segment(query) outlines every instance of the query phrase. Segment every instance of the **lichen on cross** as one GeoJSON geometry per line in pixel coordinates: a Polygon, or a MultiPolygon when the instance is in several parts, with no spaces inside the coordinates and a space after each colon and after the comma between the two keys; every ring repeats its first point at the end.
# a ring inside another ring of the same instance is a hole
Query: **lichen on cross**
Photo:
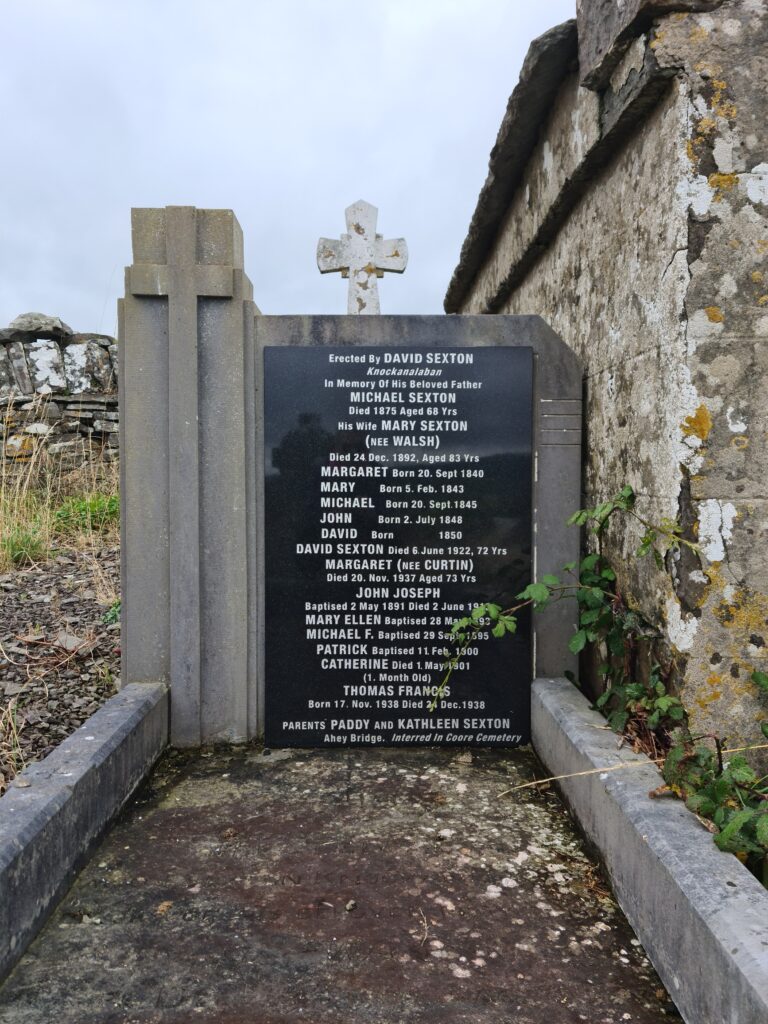
{"type": "Polygon", "coordinates": [[[340,240],[320,238],[317,249],[317,265],[321,273],[341,272],[342,277],[349,279],[348,300],[348,314],[380,314],[377,280],[387,272],[403,273],[406,268],[408,257],[407,246],[404,239],[384,240],[382,235],[376,233],[378,209],[365,201],[359,200],[344,211],[348,233],[342,234],[340,240]]]}

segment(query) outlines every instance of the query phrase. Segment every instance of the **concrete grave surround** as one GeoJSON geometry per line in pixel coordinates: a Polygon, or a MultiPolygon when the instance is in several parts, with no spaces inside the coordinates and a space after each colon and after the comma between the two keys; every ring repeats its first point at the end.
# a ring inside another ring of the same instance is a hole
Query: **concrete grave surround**
{"type": "Polygon", "coordinates": [[[553,776],[565,776],[557,783],[568,806],[603,860],[616,897],[687,1024],[764,1024],[768,1017],[768,892],[734,855],[717,850],[711,835],[678,799],[650,799],[648,794],[663,783],[660,771],[643,755],[617,746],[615,736],[581,693],[567,679],[536,679],[532,695],[532,728],[534,747],[553,776]]]}
{"type": "MultiPolygon", "coordinates": [[[[557,571],[578,557],[578,532],[565,526],[566,512],[580,500],[581,370],[577,359],[538,317],[264,317],[258,314],[243,270],[242,235],[232,212],[170,208],[133,211],[134,264],[126,274],[126,297],[120,309],[123,610],[123,682],[162,681],[171,685],[171,743],[186,747],[219,740],[242,741],[261,734],[263,713],[261,654],[263,524],[262,520],[261,355],[264,345],[525,345],[535,353],[535,416],[534,555],[536,575],[557,571]]],[[[566,643],[574,627],[573,610],[564,603],[548,611],[536,624],[535,666],[538,673],[557,674],[574,665],[566,643]]]]}
{"type": "Polygon", "coordinates": [[[168,694],[163,684],[125,686],[42,761],[29,765],[20,773],[0,801],[0,980],[13,967],[75,877],[104,830],[143,779],[168,742],[168,694]]]}

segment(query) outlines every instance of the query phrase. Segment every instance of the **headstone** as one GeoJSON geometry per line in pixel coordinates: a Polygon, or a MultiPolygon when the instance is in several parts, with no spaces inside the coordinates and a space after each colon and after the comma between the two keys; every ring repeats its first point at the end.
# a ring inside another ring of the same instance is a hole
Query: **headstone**
{"type": "MultiPolygon", "coordinates": [[[[507,601],[529,581],[578,558],[578,532],[564,525],[580,494],[581,371],[574,355],[537,316],[370,316],[270,317],[258,314],[243,267],[242,235],[232,212],[172,207],[134,211],[133,258],[120,311],[123,683],[160,680],[171,688],[171,742],[178,746],[255,738],[265,732],[269,743],[308,746],[380,744],[512,745],[528,738],[527,692],[532,676],[558,675],[575,664],[567,646],[576,611],[564,601],[522,625],[515,639],[482,641],[451,680],[451,693],[433,713],[428,705],[442,674],[445,626],[479,600],[507,601]]],[[[369,221],[359,238],[375,239],[371,281],[389,258],[404,261],[404,245],[387,254],[369,221]]],[[[358,266],[340,251],[338,262],[358,266]]]]}
{"type": "Polygon", "coordinates": [[[450,678],[449,690],[431,711],[444,670],[447,629],[480,602],[509,605],[536,573],[554,572],[578,555],[578,532],[563,528],[569,511],[579,502],[580,374],[575,358],[536,317],[259,317],[256,322],[257,366],[263,367],[263,487],[264,666],[260,672],[266,686],[266,743],[276,746],[433,745],[513,746],[529,741],[529,689],[535,671],[558,675],[570,665],[567,647],[574,611],[555,607],[537,622],[535,663],[530,616],[522,613],[517,635],[473,643],[450,678]]]}

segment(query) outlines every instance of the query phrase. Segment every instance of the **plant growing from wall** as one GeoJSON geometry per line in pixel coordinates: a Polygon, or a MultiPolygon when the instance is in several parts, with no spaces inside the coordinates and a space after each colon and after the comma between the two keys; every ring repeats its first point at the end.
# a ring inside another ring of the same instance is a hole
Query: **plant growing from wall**
{"type": "MultiPolygon", "coordinates": [[[[539,611],[564,598],[576,599],[579,624],[568,645],[575,654],[592,644],[601,657],[597,671],[603,692],[596,702],[612,729],[662,764],[665,783],[652,796],[678,795],[712,832],[719,847],[734,853],[768,885],[768,782],[757,775],[740,750],[728,761],[722,740],[714,736],[692,737],[684,705],[669,687],[676,665],[653,656],[660,649],[661,634],[627,603],[617,584],[617,575],[604,554],[604,538],[611,520],[618,516],[636,521],[643,529],[636,557],[652,556],[660,569],[667,554],[684,546],[697,551],[696,544],[684,537],[680,523],[665,518],[656,524],[638,513],[633,489],[627,485],[611,499],[593,508],[578,510],[568,522],[586,530],[597,550],[563,569],[565,580],[550,574],[526,587],[509,607],[487,602],[474,607],[469,615],[454,622],[449,633],[452,649],[446,653],[445,672],[429,710],[437,708],[454,670],[468,648],[490,632],[496,639],[516,632],[518,613],[527,606],[539,611]],[[715,749],[702,742],[708,738],[715,749]]],[[[756,670],[750,678],[768,696],[768,674],[756,670]]],[[[768,720],[760,728],[768,739],[768,720]]]]}

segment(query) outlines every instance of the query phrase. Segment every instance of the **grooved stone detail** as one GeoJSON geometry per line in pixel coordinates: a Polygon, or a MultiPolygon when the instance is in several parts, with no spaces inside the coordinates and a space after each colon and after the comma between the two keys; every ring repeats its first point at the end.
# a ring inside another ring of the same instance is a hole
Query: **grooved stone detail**
{"type": "Polygon", "coordinates": [[[133,210],[133,265],[126,270],[126,295],[119,312],[123,365],[120,393],[123,588],[123,678],[129,682],[160,678],[171,684],[171,738],[174,745],[193,746],[212,741],[242,741],[254,735],[256,727],[249,667],[256,663],[248,647],[252,640],[249,576],[255,562],[248,552],[249,520],[255,499],[255,481],[247,466],[253,451],[251,323],[255,313],[250,282],[244,274],[242,233],[232,211],[170,207],[133,210]]]}

